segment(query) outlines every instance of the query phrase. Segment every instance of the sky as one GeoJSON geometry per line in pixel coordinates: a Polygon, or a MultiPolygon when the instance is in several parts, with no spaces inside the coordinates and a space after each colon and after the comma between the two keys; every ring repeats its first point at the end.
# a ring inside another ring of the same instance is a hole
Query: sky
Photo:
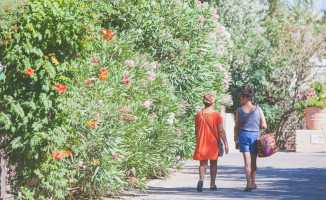
{"type": "Polygon", "coordinates": [[[326,0],[315,0],[315,6],[314,7],[315,11],[319,12],[318,11],[326,10],[326,0]]]}
{"type": "MultiPolygon", "coordinates": [[[[326,0],[312,0],[314,3],[314,10],[316,13],[326,11],[326,0]]],[[[293,5],[296,1],[297,0],[288,0],[289,3],[293,5]]]]}

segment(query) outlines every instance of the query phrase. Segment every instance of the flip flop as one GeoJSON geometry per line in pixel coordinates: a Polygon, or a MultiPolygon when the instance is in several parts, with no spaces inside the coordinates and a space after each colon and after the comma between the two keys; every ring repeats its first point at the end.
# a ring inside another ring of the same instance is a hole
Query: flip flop
{"type": "Polygon", "coordinates": [[[215,191],[217,190],[216,184],[214,187],[210,187],[210,190],[215,191]]]}
{"type": "Polygon", "coordinates": [[[255,183],[255,186],[251,189],[257,189],[257,185],[255,183]]]}
{"type": "Polygon", "coordinates": [[[202,192],[203,190],[203,181],[201,180],[199,180],[197,186],[197,190],[198,192],[202,192]]]}
{"type": "Polygon", "coordinates": [[[252,192],[252,188],[246,188],[245,187],[244,192],[252,192]]]}

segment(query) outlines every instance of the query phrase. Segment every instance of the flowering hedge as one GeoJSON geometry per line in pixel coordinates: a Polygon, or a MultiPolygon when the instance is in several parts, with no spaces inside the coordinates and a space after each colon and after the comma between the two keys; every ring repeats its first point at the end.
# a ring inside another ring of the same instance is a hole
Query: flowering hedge
{"type": "Polygon", "coordinates": [[[0,44],[1,62],[7,65],[6,82],[1,84],[1,102],[0,125],[2,136],[7,137],[1,147],[5,149],[10,164],[16,166],[16,175],[12,180],[12,187],[23,191],[23,199],[67,198],[78,194],[88,198],[104,195],[108,192],[118,192],[129,187],[145,188],[146,178],[166,175],[171,167],[176,167],[180,159],[190,157],[194,148],[193,117],[201,101],[201,97],[204,92],[215,91],[220,98],[224,97],[228,84],[229,37],[224,27],[218,24],[216,11],[205,4],[199,4],[193,1],[187,4],[176,1],[146,1],[142,3],[101,1],[92,2],[84,1],[61,1],[49,0],[45,2],[31,0],[26,2],[22,16],[17,24],[0,32],[12,32],[11,40],[0,44]],[[148,15],[147,8],[153,15],[148,15]]]}

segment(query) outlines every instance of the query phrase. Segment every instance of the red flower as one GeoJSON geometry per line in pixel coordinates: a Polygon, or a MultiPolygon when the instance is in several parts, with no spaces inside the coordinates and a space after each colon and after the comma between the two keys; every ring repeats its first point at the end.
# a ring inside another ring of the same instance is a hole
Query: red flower
{"type": "Polygon", "coordinates": [[[63,155],[61,154],[60,153],[56,148],[54,151],[55,156],[54,154],[54,159],[63,159],[63,155]]]}
{"type": "Polygon", "coordinates": [[[34,74],[34,70],[30,68],[29,67],[25,73],[25,74],[29,76],[33,76],[34,74]]]}
{"type": "Polygon", "coordinates": [[[113,34],[112,30],[109,30],[108,34],[111,39],[114,38],[114,32],[113,34]]]}
{"type": "Polygon", "coordinates": [[[62,152],[62,156],[66,157],[67,156],[71,156],[72,154],[73,153],[69,150],[65,151],[63,154],[62,152]]]}
{"type": "Polygon", "coordinates": [[[56,89],[59,93],[63,93],[62,94],[66,92],[67,88],[67,86],[63,85],[56,85],[56,89]]]}
{"type": "Polygon", "coordinates": [[[113,37],[114,39],[114,32],[113,34],[112,30],[109,30],[107,34],[108,36],[106,38],[107,41],[110,41],[113,37]]]}
{"type": "Polygon", "coordinates": [[[130,80],[126,80],[126,85],[129,86],[130,82],[130,80]]]}
{"type": "Polygon", "coordinates": [[[101,73],[104,75],[108,75],[108,73],[106,69],[105,68],[101,68],[101,73]]]}
{"type": "Polygon", "coordinates": [[[100,75],[99,73],[99,79],[102,81],[106,81],[107,80],[107,76],[105,74],[101,73],[100,75]]]}
{"type": "Polygon", "coordinates": [[[111,39],[110,36],[107,36],[106,39],[108,41],[112,40],[111,39]]]}
{"type": "Polygon", "coordinates": [[[102,35],[107,35],[108,33],[106,29],[104,29],[101,31],[102,35]]]}
{"type": "Polygon", "coordinates": [[[95,128],[98,121],[99,120],[96,120],[92,121],[88,121],[87,120],[86,125],[91,126],[95,128]]]}
{"type": "Polygon", "coordinates": [[[120,158],[120,155],[118,154],[114,154],[113,157],[116,158],[120,158]]]}

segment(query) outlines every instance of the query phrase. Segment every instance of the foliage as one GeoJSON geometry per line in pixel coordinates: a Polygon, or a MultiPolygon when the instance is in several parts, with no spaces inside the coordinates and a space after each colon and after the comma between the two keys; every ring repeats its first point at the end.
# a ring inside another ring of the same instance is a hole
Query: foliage
{"type": "Polygon", "coordinates": [[[18,22],[21,17],[20,13],[23,9],[24,2],[21,0],[0,0],[0,28],[2,29],[6,29],[6,27],[10,26],[18,22]]]}
{"type": "MultiPolygon", "coordinates": [[[[284,145],[288,137],[292,135],[294,129],[300,124],[295,115],[295,106],[298,102],[296,97],[301,87],[309,81],[309,75],[314,64],[311,60],[316,60],[325,55],[325,25],[312,13],[312,9],[311,1],[296,1],[295,4],[289,5],[287,1],[278,0],[276,1],[261,1],[257,0],[243,1],[227,1],[220,0],[214,1],[218,6],[219,13],[221,17],[221,21],[229,28],[234,44],[234,55],[231,66],[232,83],[230,89],[232,96],[237,99],[240,92],[243,87],[248,84],[253,85],[255,93],[255,103],[258,103],[263,109],[266,116],[269,128],[276,133],[276,138],[280,147],[284,145]]],[[[230,109],[234,110],[239,104],[236,100],[234,106],[230,109]]]]}
{"type": "MultiPolygon", "coordinates": [[[[203,91],[216,93],[220,102],[225,96],[225,92],[228,87],[228,77],[229,59],[231,55],[229,51],[231,43],[230,39],[230,35],[222,25],[217,20],[216,10],[207,5],[200,4],[196,1],[191,1],[187,4],[180,1],[144,1],[140,4],[135,1],[123,0],[115,3],[113,12],[110,7],[103,11],[102,18],[103,21],[110,21],[111,24],[117,24],[118,31],[123,30],[134,30],[134,41],[137,47],[142,53],[152,54],[154,59],[161,64],[163,70],[168,74],[180,97],[191,104],[191,114],[194,110],[195,106],[202,101],[203,91]]],[[[96,9],[99,5],[95,5],[96,9]]]]}
{"type": "Polygon", "coordinates": [[[189,158],[194,149],[193,117],[201,103],[201,97],[204,92],[215,91],[222,99],[225,95],[228,84],[228,50],[230,42],[227,32],[216,21],[208,6],[198,5],[194,0],[187,4],[172,1],[88,1],[76,0],[58,1],[54,0],[40,1],[31,0],[26,2],[20,20],[13,22],[18,26],[8,26],[0,29],[1,42],[9,31],[12,35],[10,40],[0,47],[1,62],[7,66],[6,82],[0,84],[0,96],[1,106],[0,121],[1,135],[7,139],[0,147],[5,149],[10,165],[16,166],[16,175],[13,180],[12,187],[21,190],[24,199],[57,199],[72,198],[77,195],[90,199],[94,197],[118,192],[131,187],[144,189],[146,178],[164,176],[169,173],[171,167],[177,167],[180,159],[189,158]]]}
{"type": "Polygon", "coordinates": [[[316,82],[310,86],[305,92],[299,94],[298,96],[299,100],[299,104],[296,106],[296,110],[298,114],[299,117],[302,118],[304,117],[304,108],[305,110],[308,106],[309,107],[326,108],[326,104],[325,93],[324,85],[320,82],[316,82]]]}
{"type": "Polygon", "coordinates": [[[266,24],[268,37],[271,42],[273,48],[267,60],[269,65],[275,69],[268,78],[273,84],[273,92],[269,97],[271,101],[276,102],[282,109],[279,116],[276,127],[277,138],[279,139],[280,145],[284,144],[287,138],[291,136],[300,123],[295,112],[295,107],[298,102],[297,96],[300,92],[300,88],[305,86],[310,80],[309,76],[314,65],[314,60],[318,60],[324,56],[326,52],[326,39],[325,24],[319,21],[318,17],[313,14],[309,2],[299,1],[292,8],[284,4],[279,4],[269,17],[266,24]],[[290,130],[289,132],[283,131],[287,129],[290,130]]]}
{"type": "Polygon", "coordinates": [[[232,51],[234,56],[233,57],[231,65],[231,72],[232,80],[230,90],[230,92],[235,100],[234,105],[228,110],[233,112],[240,106],[240,102],[238,101],[241,90],[247,85],[252,85],[255,93],[254,102],[260,105],[264,111],[265,116],[268,122],[269,129],[275,130],[276,126],[276,122],[279,118],[280,108],[275,101],[270,101],[270,96],[273,92],[274,85],[268,78],[275,69],[272,65],[268,65],[266,59],[269,55],[271,51],[271,46],[270,42],[266,36],[266,21],[268,14],[269,5],[265,1],[257,0],[241,0],[235,1],[220,0],[214,1],[217,5],[221,22],[226,25],[231,34],[232,40],[234,44],[232,51]]]}

